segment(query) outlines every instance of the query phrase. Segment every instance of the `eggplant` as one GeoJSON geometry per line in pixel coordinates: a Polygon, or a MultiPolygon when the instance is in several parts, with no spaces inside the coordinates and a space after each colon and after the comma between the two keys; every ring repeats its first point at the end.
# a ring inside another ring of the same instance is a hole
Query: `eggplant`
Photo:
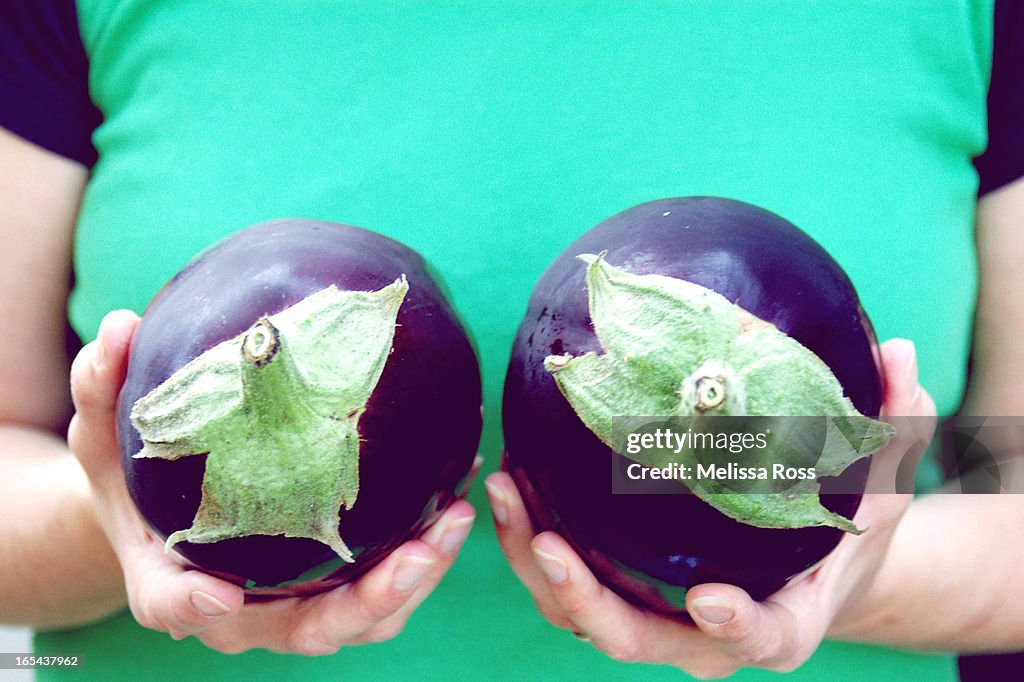
{"type": "Polygon", "coordinates": [[[356,226],[287,218],[241,229],[199,254],[164,286],[146,308],[133,343],[117,410],[122,467],[129,492],[143,518],[168,547],[197,567],[246,587],[253,599],[316,593],[356,579],[405,541],[423,532],[457,497],[473,462],[481,433],[481,383],[476,351],[424,258],[400,243],[356,226]]]}
{"type": "MultiPolygon", "coordinates": [[[[649,386],[631,378],[609,384],[619,370],[593,369],[613,352],[603,345],[640,344],[623,352],[621,368],[663,361],[666,354],[705,368],[680,382],[665,384],[686,402],[689,391],[695,416],[723,408],[725,377],[695,376],[714,366],[717,340],[695,345],[667,343],[656,352],[642,346],[657,339],[662,320],[674,316],[675,302],[654,314],[637,310],[635,299],[595,320],[613,282],[699,291],[700,301],[715,299],[722,310],[733,306],[751,325],[762,326],[779,342],[806,349],[835,385],[834,391],[853,414],[877,416],[884,392],[876,336],[847,275],[821,246],[785,218],[749,204],[719,197],[685,197],[653,201],[630,208],[598,224],[570,245],[540,277],[514,341],[504,389],[503,416],[506,449],[503,464],[514,478],[537,530],[556,530],[575,548],[600,580],[637,605],[685,619],[685,589],[701,583],[722,582],[740,586],[761,601],[830,553],[846,531],[861,532],[849,522],[860,504],[870,460],[863,456],[815,482],[820,485],[821,524],[764,527],[707,503],[702,495],[680,494],[679,480],[648,482],[648,494],[613,494],[613,475],[633,464],[586,410],[611,410],[608,416],[653,415],[649,386]],[[559,376],[569,362],[579,363],[582,389],[603,388],[604,394],[583,396],[559,376]],[[621,339],[610,336],[623,314],[636,324],[621,339]]],[[[868,419],[875,437],[865,454],[876,450],[893,435],[890,427],[868,419]]],[[[773,379],[781,392],[789,392],[795,379],[785,375],[773,379]]],[[[813,392],[809,398],[813,414],[822,414],[813,392]]],[[[732,414],[746,414],[743,405],[733,406],[732,414]]],[[[773,414],[762,406],[749,414],[773,414]]]]}

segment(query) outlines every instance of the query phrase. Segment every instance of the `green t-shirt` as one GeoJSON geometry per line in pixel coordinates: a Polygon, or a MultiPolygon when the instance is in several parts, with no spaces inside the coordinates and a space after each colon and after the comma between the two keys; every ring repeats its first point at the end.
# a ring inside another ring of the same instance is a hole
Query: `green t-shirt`
{"type": "MultiPolygon", "coordinates": [[[[242,226],[278,217],[302,216],[360,225],[394,237],[422,253],[443,276],[481,351],[485,385],[485,472],[496,466],[501,448],[500,392],[511,341],[533,285],[547,264],[578,235],[607,216],[651,198],[707,194],[738,198],[778,212],[813,234],[850,274],[881,338],[908,337],[918,344],[922,380],[944,414],[953,412],[963,391],[976,288],[973,224],[977,178],[970,161],[986,146],[985,101],[991,46],[991,3],[960,0],[823,2],[695,0],[684,2],[392,2],[79,0],[80,25],[90,60],[90,90],[106,118],[93,137],[100,155],[85,197],[76,234],[72,323],[84,339],[93,338],[103,313],[119,306],[141,311],[162,284],[203,247],[242,226]]],[[[480,485],[469,496],[483,513],[454,568],[397,639],[316,659],[256,651],[230,657],[138,627],[127,613],[90,627],[36,636],[39,652],[80,652],[87,664],[77,672],[41,671],[40,678],[148,679],[680,679],[675,669],[620,664],[544,622],[499,552],[480,485]]],[[[954,679],[953,658],[827,642],[792,679],[954,679]]],[[[768,672],[744,671],[738,679],[769,677],[768,672]]]]}

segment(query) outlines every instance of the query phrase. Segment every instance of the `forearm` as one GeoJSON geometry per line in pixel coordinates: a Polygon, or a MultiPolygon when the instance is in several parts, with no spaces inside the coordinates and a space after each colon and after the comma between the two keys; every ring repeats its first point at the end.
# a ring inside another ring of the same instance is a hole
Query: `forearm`
{"type": "Polygon", "coordinates": [[[939,494],[915,500],[900,524],[879,574],[865,594],[859,595],[829,635],[834,638],[922,650],[976,652],[1024,649],[1024,584],[1020,580],[1020,568],[1024,563],[1024,495],[967,495],[939,494]]]}
{"type": "Polygon", "coordinates": [[[123,607],[125,603],[123,581],[118,563],[96,519],[86,476],[61,439],[42,432],[20,427],[0,426],[0,518],[4,519],[0,531],[0,622],[27,625],[43,629],[71,626],[99,619],[123,607]]]}

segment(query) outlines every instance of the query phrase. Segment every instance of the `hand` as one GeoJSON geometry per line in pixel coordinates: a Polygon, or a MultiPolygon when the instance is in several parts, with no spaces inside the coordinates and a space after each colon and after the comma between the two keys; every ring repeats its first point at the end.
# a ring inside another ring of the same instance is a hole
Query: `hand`
{"type": "MultiPolygon", "coordinates": [[[[686,607],[696,626],[635,607],[601,584],[563,538],[551,531],[535,535],[522,500],[510,475],[496,472],[486,482],[501,546],[514,571],[531,593],[541,613],[556,627],[571,631],[616,660],[670,664],[703,679],[726,677],[742,667],[754,666],[776,671],[790,671],[800,666],[812,655],[834,623],[841,622],[854,607],[854,596],[863,593],[880,566],[900,518],[911,502],[912,495],[866,493],[854,521],[867,531],[861,536],[846,534],[834,551],[817,567],[794,580],[763,602],[755,602],[740,588],[725,584],[702,584],[687,591],[686,607]]],[[[882,481],[891,481],[908,451],[919,456],[933,435],[935,408],[931,397],[918,385],[915,349],[910,342],[895,339],[881,346],[886,383],[883,415],[933,417],[898,422],[906,425],[888,446],[874,455],[868,490],[886,489],[882,481]]]]}
{"type": "Polygon", "coordinates": [[[259,603],[245,603],[243,590],[238,586],[180,564],[164,552],[163,543],[150,533],[128,494],[119,463],[115,410],[116,398],[125,377],[129,349],[139,318],[127,311],[115,311],[102,320],[98,339],[82,349],[72,366],[71,383],[76,412],[69,430],[69,444],[88,476],[99,519],[123,569],[130,610],[141,625],[168,633],[177,640],[192,635],[219,652],[235,653],[259,647],[274,651],[316,655],[334,654],[342,646],[387,640],[399,634],[412,611],[428,596],[452,564],[472,525],[475,510],[462,499],[453,504],[422,538],[406,542],[357,581],[311,597],[282,599],[259,603]]]}

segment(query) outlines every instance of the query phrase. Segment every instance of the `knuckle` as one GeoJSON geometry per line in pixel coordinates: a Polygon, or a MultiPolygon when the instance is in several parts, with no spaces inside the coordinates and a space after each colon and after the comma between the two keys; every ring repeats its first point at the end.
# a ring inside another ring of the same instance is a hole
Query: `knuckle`
{"type": "Polygon", "coordinates": [[[72,388],[74,388],[84,374],[90,370],[91,366],[90,358],[94,350],[94,341],[84,345],[78,352],[72,360],[69,373],[72,388]]]}
{"type": "Polygon", "coordinates": [[[568,618],[574,621],[581,619],[586,619],[587,615],[591,613],[595,605],[600,602],[600,589],[590,590],[585,591],[577,589],[570,589],[563,591],[558,596],[558,601],[562,608],[562,610],[568,618]]]}
{"type": "Polygon", "coordinates": [[[770,629],[765,627],[766,623],[763,614],[754,609],[741,609],[732,620],[720,625],[714,625],[705,630],[716,641],[727,646],[732,650],[742,650],[762,648],[767,643],[766,634],[771,633],[770,629]]]}
{"type": "Polygon", "coordinates": [[[364,620],[373,623],[381,621],[389,616],[396,611],[401,602],[396,603],[395,599],[382,595],[373,598],[359,599],[359,610],[362,615],[364,620]]]}
{"type": "Polygon", "coordinates": [[[151,607],[150,600],[143,594],[136,594],[129,596],[129,609],[133,617],[141,627],[152,630],[167,631],[155,616],[151,607]]]}
{"type": "Polygon", "coordinates": [[[190,633],[178,628],[170,628],[168,631],[169,636],[176,641],[180,641],[190,636],[190,633]]]}
{"type": "Polygon", "coordinates": [[[76,407],[90,406],[95,399],[94,383],[96,378],[91,359],[95,349],[90,343],[80,351],[72,363],[69,378],[71,396],[76,407]]]}
{"type": "Polygon", "coordinates": [[[773,656],[772,652],[765,648],[753,648],[741,650],[736,652],[735,657],[747,665],[755,666],[759,666],[772,660],[773,656]]]}
{"type": "Polygon", "coordinates": [[[731,676],[739,670],[739,666],[728,664],[722,664],[720,665],[702,665],[692,666],[684,668],[687,673],[693,677],[700,680],[714,680],[723,679],[731,676]]]}
{"type": "Polygon", "coordinates": [[[67,436],[68,448],[75,456],[88,475],[92,476],[97,473],[95,463],[97,461],[94,434],[90,432],[91,425],[87,419],[83,417],[81,413],[75,412],[69,424],[67,436]]]}
{"type": "Polygon", "coordinates": [[[721,642],[730,645],[741,645],[748,641],[751,637],[752,633],[749,623],[730,623],[723,626],[719,626],[714,634],[715,638],[721,642]]]}
{"type": "Polygon", "coordinates": [[[795,659],[787,659],[785,660],[776,662],[771,665],[770,669],[776,672],[783,673],[788,673],[793,672],[802,665],[803,661],[795,659]]]}
{"type": "Polygon", "coordinates": [[[643,648],[638,640],[635,637],[629,636],[622,639],[611,642],[605,642],[598,645],[598,648],[611,658],[619,662],[626,663],[639,663],[645,660],[643,648]]]}
{"type": "Polygon", "coordinates": [[[237,637],[218,637],[217,635],[205,633],[196,634],[196,638],[208,648],[226,655],[237,655],[243,653],[252,649],[253,647],[247,644],[237,637]]]}
{"type": "MultiPolygon", "coordinates": [[[[368,575],[353,585],[353,590],[350,596],[355,604],[354,611],[355,618],[349,619],[349,623],[362,623],[360,630],[371,627],[377,623],[390,617],[413,598],[419,588],[415,588],[407,591],[397,591],[394,585],[393,576],[385,580],[379,575],[368,575]]],[[[391,567],[384,567],[385,572],[396,570],[393,563],[391,567]]],[[[379,565],[375,571],[382,570],[379,565]]]]}
{"type": "Polygon", "coordinates": [[[82,430],[83,428],[81,415],[76,412],[72,417],[68,426],[68,445],[70,450],[74,453],[79,452],[82,442],[82,430]]]}
{"type": "Polygon", "coordinates": [[[132,605],[130,607],[130,611],[135,621],[142,627],[151,630],[157,630],[155,621],[149,617],[149,614],[144,611],[139,609],[132,605]]]}
{"type": "Polygon", "coordinates": [[[782,643],[780,639],[774,637],[762,636],[751,640],[733,650],[733,656],[745,664],[763,667],[767,663],[777,661],[780,657],[782,643]]]}
{"type": "Polygon", "coordinates": [[[319,628],[311,627],[299,627],[288,636],[287,647],[291,652],[306,656],[324,656],[336,653],[341,649],[340,644],[330,641],[319,628]]]}
{"type": "Polygon", "coordinates": [[[591,605],[582,600],[572,598],[561,601],[563,613],[571,620],[584,619],[588,612],[591,605]]]}
{"type": "MultiPolygon", "coordinates": [[[[82,412],[76,412],[70,421],[67,434],[67,440],[69,449],[89,478],[96,482],[106,480],[106,476],[111,468],[109,466],[113,453],[112,449],[116,451],[116,443],[112,442],[112,435],[105,432],[104,428],[113,428],[112,423],[106,427],[101,423],[90,417],[83,416],[82,412]]],[[[118,478],[122,478],[118,469],[118,478]]]]}
{"type": "Polygon", "coordinates": [[[393,621],[385,621],[378,624],[368,630],[364,635],[363,639],[370,643],[382,643],[393,639],[399,636],[404,629],[406,624],[404,620],[393,621]]]}
{"type": "Polygon", "coordinates": [[[569,630],[575,629],[572,623],[561,610],[543,601],[535,600],[537,610],[548,623],[557,628],[569,630]]]}

